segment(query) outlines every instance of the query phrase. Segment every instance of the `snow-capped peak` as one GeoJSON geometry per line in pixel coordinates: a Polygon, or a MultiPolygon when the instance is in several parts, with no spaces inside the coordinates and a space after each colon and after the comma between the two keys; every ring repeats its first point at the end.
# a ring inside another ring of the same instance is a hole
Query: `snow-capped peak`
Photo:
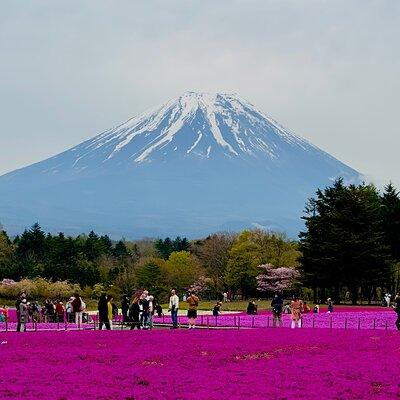
{"type": "Polygon", "coordinates": [[[227,157],[252,158],[266,157],[271,160],[278,158],[287,146],[308,151],[313,146],[306,141],[294,135],[255,108],[252,104],[234,94],[186,92],[177,98],[169,101],[91,139],[82,146],[75,147],[75,167],[82,168],[86,158],[93,158],[93,152],[104,154],[103,162],[118,159],[140,164],[158,159],[166,160],[171,157],[194,157],[206,159],[221,156],[227,157]]]}

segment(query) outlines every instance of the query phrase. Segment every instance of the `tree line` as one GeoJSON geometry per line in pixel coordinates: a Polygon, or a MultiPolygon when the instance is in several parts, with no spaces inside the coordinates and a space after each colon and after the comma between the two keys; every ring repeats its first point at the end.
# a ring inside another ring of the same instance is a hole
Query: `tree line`
{"type": "Polygon", "coordinates": [[[296,292],[315,301],[333,297],[337,303],[346,298],[355,303],[360,299],[371,301],[379,299],[384,291],[394,292],[399,289],[400,237],[400,200],[399,193],[392,184],[387,185],[382,194],[372,185],[346,185],[340,178],[333,185],[317,191],[315,196],[307,202],[304,213],[305,228],[299,235],[299,240],[292,240],[281,234],[268,232],[258,229],[244,231],[240,233],[216,233],[205,238],[190,241],[186,238],[145,239],[137,241],[113,241],[106,235],[98,235],[92,231],[87,235],[71,236],[46,234],[37,223],[20,235],[10,239],[5,231],[0,231],[0,279],[11,279],[15,280],[44,278],[49,281],[66,281],[84,288],[113,288],[115,295],[124,293],[130,295],[137,290],[146,288],[161,299],[166,298],[172,286],[181,292],[195,287],[204,297],[214,298],[227,290],[244,298],[268,296],[275,290],[285,291],[289,294],[296,292]]]}

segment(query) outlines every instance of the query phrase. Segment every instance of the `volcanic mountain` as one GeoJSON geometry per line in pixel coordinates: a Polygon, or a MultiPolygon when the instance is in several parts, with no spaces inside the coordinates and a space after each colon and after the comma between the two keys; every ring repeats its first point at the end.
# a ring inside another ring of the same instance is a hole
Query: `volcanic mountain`
{"type": "Polygon", "coordinates": [[[184,235],[194,237],[217,231],[238,230],[248,227],[259,227],[285,232],[294,237],[302,225],[300,218],[306,200],[319,187],[329,184],[337,177],[343,177],[346,182],[358,182],[361,178],[359,173],[303,139],[293,134],[249,103],[236,95],[187,92],[181,96],[126,122],[53,157],[7,174],[0,177],[0,220],[10,232],[17,232],[37,221],[47,230],[76,234],[93,230],[116,237],[136,238],[146,236],[184,235]]]}

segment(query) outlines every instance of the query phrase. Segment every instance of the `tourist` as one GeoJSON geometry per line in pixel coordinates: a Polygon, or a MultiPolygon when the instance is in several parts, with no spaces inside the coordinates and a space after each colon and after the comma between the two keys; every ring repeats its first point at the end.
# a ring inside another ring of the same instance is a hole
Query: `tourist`
{"type": "Polygon", "coordinates": [[[223,294],[223,301],[225,304],[228,300],[228,293],[225,291],[223,294]]]}
{"type": "Polygon", "coordinates": [[[74,318],[73,317],[73,308],[72,303],[74,299],[74,297],[71,297],[68,301],[66,305],[66,314],[67,322],[69,323],[73,322],[74,318]]]}
{"type": "Polygon", "coordinates": [[[129,320],[131,324],[131,328],[129,329],[133,330],[136,326],[137,329],[140,329],[140,308],[139,304],[140,296],[136,295],[133,298],[132,303],[129,308],[129,320]]]}
{"type": "Polygon", "coordinates": [[[141,296],[140,297],[140,304],[142,313],[141,316],[141,324],[144,329],[148,329],[149,317],[150,310],[149,309],[150,305],[149,298],[149,294],[147,290],[144,290],[141,296]]]}
{"type": "Polygon", "coordinates": [[[75,324],[76,324],[80,327],[81,323],[82,325],[82,320],[83,312],[85,309],[85,304],[82,299],[79,295],[78,293],[74,293],[74,298],[71,304],[72,304],[72,309],[75,315],[75,324]]]}
{"type": "Polygon", "coordinates": [[[57,301],[55,308],[56,315],[57,321],[58,323],[63,322],[64,322],[64,315],[65,309],[62,301],[57,301]]]}
{"type": "Polygon", "coordinates": [[[29,319],[29,313],[28,308],[29,302],[28,304],[26,298],[22,298],[20,303],[19,306],[19,315],[20,321],[19,328],[19,332],[26,332],[26,325],[29,319]]]}
{"type": "Polygon", "coordinates": [[[282,326],[282,320],[281,316],[283,311],[283,299],[277,294],[276,293],[271,303],[272,312],[273,318],[273,327],[276,327],[277,323],[278,323],[281,328],[282,326]]]}
{"type": "Polygon", "coordinates": [[[103,330],[103,324],[107,330],[111,329],[108,316],[108,304],[107,297],[105,293],[102,293],[99,299],[98,306],[99,329],[99,330],[103,330]]]}
{"type": "Polygon", "coordinates": [[[328,298],[327,301],[328,307],[327,311],[328,313],[332,313],[333,311],[333,302],[331,298],[328,298]]]}
{"type": "Polygon", "coordinates": [[[246,311],[248,315],[256,315],[257,313],[257,306],[255,302],[256,301],[250,301],[247,307],[247,309],[246,311]]]}
{"type": "Polygon", "coordinates": [[[7,305],[4,305],[2,309],[0,309],[0,322],[4,322],[8,321],[8,317],[9,313],[8,314],[8,309],[7,305]]]}
{"type": "Polygon", "coordinates": [[[148,325],[149,329],[152,329],[153,327],[153,318],[155,310],[154,307],[154,296],[150,295],[149,298],[149,310],[148,321],[148,325]]]}
{"type": "Polygon", "coordinates": [[[172,325],[172,329],[174,329],[178,328],[178,316],[179,302],[179,298],[176,294],[176,292],[173,288],[171,291],[171,295],[169,301],[169,307],[168,311],[172,312],[171,313],[172,325]]]}
{"type": "Polygon", "coordinates": [[[397,315],[397,319],[395,323],[398,330],[400,330],[400,293],[398,292],[395,297],[394,302],[395,302],[394,307],[395,312],[396,310],[397,315]]]}
{"type": "Polygon", "coordinates": [[[303,306],[302,302],[298,297],[294,297],[294,298],[291,303],[291,317],[292,321],[291,324],[291,328],[296,328],[296,324],[300,329],[302,324],[301,315],[301,310],[303,306]]]}
{"type": "Polygon", "coordinates": [[[315,304],[313,308],[313,312],[314,314],[318,314],[319,312],[319,305],[317,304],[315,304]]]}
{"type": "Polygon", "coordinates": [[[195,296],[193,292],[189,292],[188,295],[187,301],[188,305],[188,310],[187,314],[188,320],[189,329],[194,329],[195,327],[197,316],[197,310],[199,303],[199,297],[195,296]]]}
{"type": "Polygon", "coordinates": [[[163,312],[162,307],[158,302],[158,301],[154,303],[155,305],[154,304],[154,309],[157,314],[157,315],[160,319],[163,315],[163,312]]]}
{"type": "Polygon", "coordinates": [[[128,296],[124,294],[122,297],[121,303],[122,317],[122,322],[124,323],[128,322],[129,301],[129,300],[128,296]]]}
{"type": "Polygon", "coordinates": [[[20,332],[20,324],[21,326],[20,319],[20,305],[23,299],[26,299],[26,295],[25,292],[21,292],[21,293],[18,298],[15,304],[17,321],[17,332],[20,332]]]}
{"type": "Polygon", "coordinates": [[[283,309],[283,313],[287,314],[291,314],[291,310],[290,303],[286,303],[283,309]]]}
{"type": "Polygon", "coordinates": [[[44,303],[44,312],[46,320],[46,322],[54,322],[55,318],[55,311],[54,304],[49,300],[51,299],[46,299],[44,303]]]}
{"type": "Polygon", "coordinates": [[[213,316],[217,317],[218,316],[221,314],[221,304],[222,303],[218,302],[214,305],[212,312],[213,312],[213,316]]]}
{"type": "Polygon", "coordinates": [[[386,293],[384,297],[386,302],[386,306],[389,307],[390,307],[391,295],[392,294],[386,293]]]}
{"type": "Polygon", "coordinates": [[[110,295],[108,295],[107,298],[107,316],[110,328],[111,331],[113,328],[112,322],[113,320],[113,305],[112,307],[113,301],[113,297],[110,295]]]}

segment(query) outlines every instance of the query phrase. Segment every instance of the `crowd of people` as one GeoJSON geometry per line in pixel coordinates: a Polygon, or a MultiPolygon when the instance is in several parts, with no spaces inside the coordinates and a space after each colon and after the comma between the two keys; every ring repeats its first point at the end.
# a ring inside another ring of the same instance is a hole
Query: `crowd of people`
{"type": "MultiPolygon", "coordinates": [[[[15,304],[17,319],[17,331],[26,331],[26,323],[33,322],[74,323],[80,325],[85,322],[89,322],[89,315],[85,313],[86,305],[79,294],[75,293],[65,304],[62,300],[53,301],[46,299],[41,307],[38,302],[29,302],[24,291],[18,298],[15,304]]],[[[163,311],[161,306],[147,290],[137,292],[130,300],[127,295],[123,295],[121,301],[122,323],[130,325],[130,329],[153,329],[153,315],[163,316],[163,311]]],[[[282,326],[282,314],[286,313],[291,314],[291,328],[302,327],[302,315],[312,312],[319,313],[320,309],[319,305],[315,304],[312,309],[306,302],[294,296],[290,302],[285,303],[281,294],[275,294],[271,304],[273,327],[282,326]]],[[[98,302],[98,319],[99,329],[112,330],[114,321],[118,313],[118,309],[111,295],[102,294],[98,302]]],[[[200,299],[192,292],[187,292],[181,299],[187,303],[188,328],[193,330],[196,326],[197,314],[200,299]]],[[[174,288],[169,297],[168,311],[171,315],[172,329],[179,328],[178,317],[180,300],[174,288]]],[[[400,331],[400,294],[396,293],[393,304],[387,302],[397,314],[396,327],[400,331]]],[[[248,315],[255,315],[259,312],[255,301],[249,301],[246,311],[248,315]]],[[[212,315],[217,317],[221,314],[222,302],[217,301],[212,308],[212,315]]],[[[7,305],[0,309],[0,322],[7,320],[9,311],[7,305]]],[[[334,308],[332,298],[327,298],[327,313],[332,313],[334,308]]],[[[222,299],[225,301],[225,292],[222,299]]]]}
{"type": "MultiPolygon", "coordinates": [[[[86,305],[78,293],[76,293],[65,303],[61,300],[52,301],[47,298],[41,306],[37,301],[28,302],[26,293],[22,291],[15,304],[17,323],[17,331],[26,331],[26,324],[30,322],[34,322],[38,323],[42,322],[55,323],[74,322],[79,325],[86,321],[83,320],[83,315],[86,310],[86,305]]],[[[7,311],[7,319],[8,317],[8,309],[7,311]]]]}

